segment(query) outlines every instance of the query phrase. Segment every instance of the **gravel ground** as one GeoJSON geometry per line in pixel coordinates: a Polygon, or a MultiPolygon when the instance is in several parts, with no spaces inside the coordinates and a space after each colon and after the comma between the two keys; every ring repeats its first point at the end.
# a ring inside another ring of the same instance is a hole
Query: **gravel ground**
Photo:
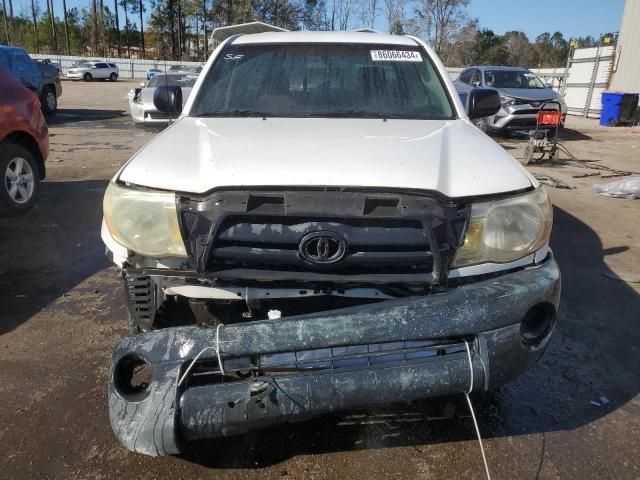
{"type": "MultiPolygon", "coordinates": [[[[125,95],[136,83],[65,83],[60,112],[50,122],[52,152],[39,204],[24,217],[0,219],[0,292],[0,478],[168,478],[231,478],[456,479],[482,478],[483,468],[472,424],[461,396],[385,408],[341,413],[232,438],[196,444],[184,456],[155,459],[131,453],[119,445],[109,427],[106,386],[112,344],[126,332],[125,317],[116,270],[107,262],[99,235],[102,195],[107,181],[125,160],[159,131],[134,127],[130,122],[125,95]]],[[[573,189],[548,188],[555,205],[555,223],[552,244],[563,274],[563,297],[556,333],[543,360],[513,383],[475,401],[491,470],[495,479],[574,478],[640,478],[640,366],[638,346],[640,342],[640,201],[606,198],[591,193],[591,185],[603,181],[595,177],[573,178],[598,166],[640,171],[640,128],[603,129],[595,121],[569,117],[565,144],[580,161],[530,165],[533,173],[549,175],[568,183],[573,189]]],[[[497,139],[515,158],[522,158],[524,139],[497,139]]]]}

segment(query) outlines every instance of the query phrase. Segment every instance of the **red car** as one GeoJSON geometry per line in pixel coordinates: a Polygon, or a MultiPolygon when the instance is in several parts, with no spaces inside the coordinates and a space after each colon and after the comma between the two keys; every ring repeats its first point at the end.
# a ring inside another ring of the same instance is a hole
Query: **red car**
{"type": "Polygon", "coordinates": [[[40,102],[36,94],[26,88],[10,73],[0,67],[0,215],[16,215],[28,211],[35,203],[39,190],[40,181],[46,177],[45,164],[49,151],[48,128],[40,108],[40,102]]]}

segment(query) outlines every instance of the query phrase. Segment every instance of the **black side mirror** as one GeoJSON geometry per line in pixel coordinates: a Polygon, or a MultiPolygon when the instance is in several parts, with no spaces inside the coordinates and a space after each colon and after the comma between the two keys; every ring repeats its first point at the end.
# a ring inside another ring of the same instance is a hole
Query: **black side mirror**
{"type": "Polygon", "coordinates": [[[467,113],[470,119],[482,118],[494,115],[501,109],[501,103],[500,96],[497,90],[491,89],[473,89],[469,94],[467,102],[467,113]]]}
{"type": "Polygon", "coordinates": [[[183,100],[182,90],[180,86],[163,85],[155,88],[153,100],[154,105],[160,112],[178,116],[182,112],[183,100]]]}

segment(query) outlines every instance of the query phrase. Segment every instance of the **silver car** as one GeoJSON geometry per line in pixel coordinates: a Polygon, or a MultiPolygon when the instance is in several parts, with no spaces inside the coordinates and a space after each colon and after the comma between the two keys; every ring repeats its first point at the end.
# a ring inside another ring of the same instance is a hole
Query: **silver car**
{"type": "Polygon", "coordinates": [[[156,74],[150,79],[146,85],[143,83],[138,87],[130,91],[128,95],[131,115],[132,119],[135,124],[167,124],[171,120],[167,114],[159,112],[154,105],[153,100],[156,87],[165,85],[170,86],[181,86],[183,97],[183,106],[187,100],[194,84],[197,79],[197,75],[190,73],[167,73],[165,74],[156,74]]]}
{"type": "MultiPolygon", "coordinates": [[[[535,127],[538,110],[545,102],[554,101],[559,103],[561,107],[563,123],[566,112],[566,104],[560,95],[533,73],[525,68],[497,66],[475,66],[463,70],[458,78],[454,83],[463,101],[471,90],[475,88],[494,88],[500,93],[502,108],[496,115],[489,117],[473,120],[477,127],[486,132],[491,131],[497,132],[511,130],[528,130],[535,127]]],[[[548,108],[557,108],[557,106],[551,106],[548,108]]]]}

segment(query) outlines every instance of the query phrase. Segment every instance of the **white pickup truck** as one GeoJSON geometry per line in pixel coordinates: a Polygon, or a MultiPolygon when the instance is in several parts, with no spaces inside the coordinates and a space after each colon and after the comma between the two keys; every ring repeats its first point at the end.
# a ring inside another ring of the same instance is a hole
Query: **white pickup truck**
{"type": "Polygon", "coordinates": [[[516,377],[543,354],[554,328],[560,293],[560,274],[548,245],[552,222],[552,208],[544,188],[517,162],[469,120],[492,115],[501,107],[498,93],[482,88],[470,92],[465,110],[438,57],[418,38],[359,32],[285,32],[230,37],[211,55],[183,108],[180,86],[158,87],[154,100],[157,109],[179,119],[130,159],[112,179],[105,194],[102,233],[109,257],[121,269],[132,335],[122,338],[114,348],[110,380],[109,408],[113,430],[126,448],[151,455],[178,454],[193,440],[228,435],[337,410],[494,388],[516,377]]]}

